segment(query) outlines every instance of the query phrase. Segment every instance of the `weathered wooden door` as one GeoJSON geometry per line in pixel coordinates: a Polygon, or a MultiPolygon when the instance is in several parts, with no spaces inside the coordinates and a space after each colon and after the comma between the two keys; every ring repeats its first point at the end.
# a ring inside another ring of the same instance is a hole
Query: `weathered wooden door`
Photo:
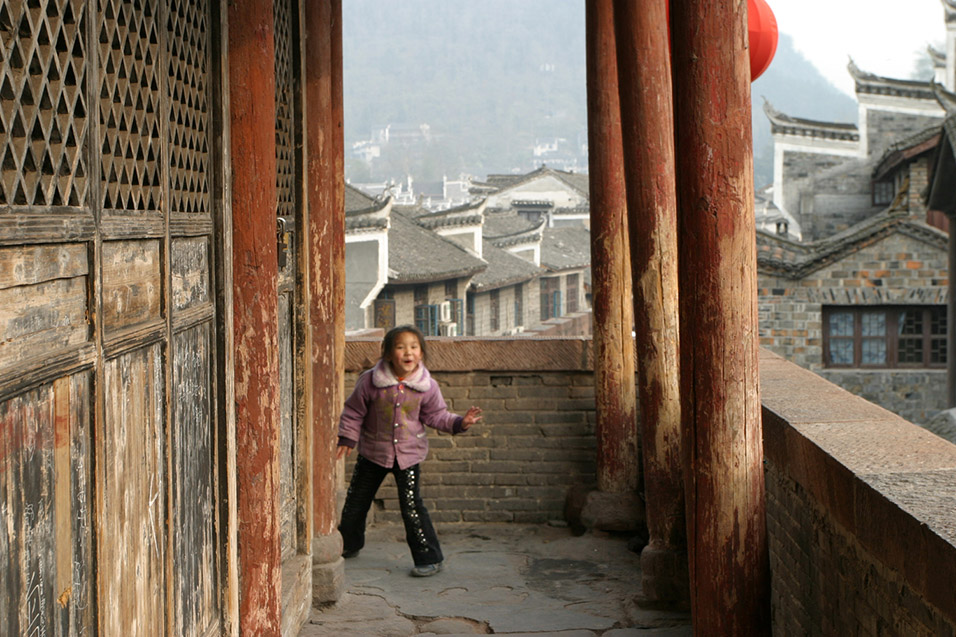
{"type": "Polygon", "coordinates": [[[308,422],[303,413],[302,376],[306,353],[304,347],[303,307],[300,302],[304,287],[301,241],[303,235],[301,201],[302,176],[301,77],[301,57],[294,43],[301,41],[294,36],[299,27],[298,4],[295,0],[274,0],[276,98],[276,140],[278,293],[280,392],[280,524],[281,551],[283,562],[309,548],[300,544],[298,518],[305,513],[298,508],[300,486],[298,424],[308,422]]]}
{"type": "Polygon", "coordinates": [[[213,149],[213,20],[208,2],[202,0],[0,0],[0,32],[3,54],[0,70],[0,631],[12,635],[203,635],[221,631],[218,456],[217,289],[215,267],[219,154],[213,149]]]}

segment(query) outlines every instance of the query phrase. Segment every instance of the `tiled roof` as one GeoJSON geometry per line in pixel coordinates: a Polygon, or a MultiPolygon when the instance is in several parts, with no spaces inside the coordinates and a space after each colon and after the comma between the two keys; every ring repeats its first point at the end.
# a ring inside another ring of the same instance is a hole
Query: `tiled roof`
{"type": "Polygon", "coordinates": [[[937,124],[914,134],[901,139],[889,146],[877,163],[873,173],[874,179],[879,180],[901,163],[911,158],[933,149],[938,145],[942,132],[942,126],[937,124]]]}
{"type": "Polygon", "coordinates": [[[471,284],[474,289],[481,291],[503,287],[532,279],[540,274],[544,270],[526,260],[495,246],[489,241],[484,241],[482,249],[483,258],[488,262],[488,268],[474,277],[471,284]]]}
{"type": "Polygon", "coordinates": [[[563,226],[565,227],[548,228],[544,230],[541,248],[541,264],[552,271],[557,271],[585,267],[589,266],[591,261],[590,248],[590,232],[582,226],[563,226]]]}
{"type": "Polygon", "coordinates": [[[857,125],[852,123],[826,122],[801,118],[793,117],[776,110],[768,100],[764,99],[763,109],[771,124],[771,132],[777,134],[790,134],[848,141],[858,141],[860,137],[857,125]]]}
{"type": "Polygon", "coordinates": [[[416,221],[425,228],[431,228],[472,225],[481,224],[483,219],[482,213],[485,205],[485,199],[478,202],[464,204],[456,207],[436,212],[423,211],[424,213],[415,215],[416,221]]]}
{"type": "Polygon", "coordinates": [[[345,183],[345,209],[346,213],[354,211],[359,211],[375,207],[379,202],[374,198],[366,194],[350,184],[345,183]]]}
{"type": "Polygon", "coordinates": [[[488,175],[487,183],[501,190],[513,187],[540,177],[550,175],[560,180],[585,197],[589,197],[589,176],[585,173],[576,173],[557,170],[543,165],[537,169],[524,175],[504,175],[498,174],[488,175]]]}
{"type": "Polygon", "coordinates": [[[800,279],[861,249],[873,244],[894,233],[901,233],[943,250],[947,250],[948,234],[899,212],[885,212],[876,215],[846,230],[826,239],[807,244],[802,244],[783,239],[763,231],[757,232],[757,252],[758,270],[763,273],[778,275],[793,279],[800,279]]]}
{"type": "Polygon", "coordinates": [[[391,208],[391,197],[381,200],[369,196],[350,185],[346,183],[345,190],[345,220],[346,232],[353,233],[364,231],[386,229],[389,225],[389,215],[391,208]]]}
{"type": "Polygon", "coordinates": [[[930,100],[937,99],[932,87],[932,81],[904,80],[880,76],[860,70],[851,58],[848,64],[848,69],[856,84],[856,92],[864,94],[891,95],[930,100]]]}
{"type": "Polygon", "coordinates": [[[389,269],[389,283],[422,283],[471,276],[484,270],[487,266],[486,262],[421,226],[402,212],[393,208],[388,239],[389,269]]]}
{"type": "Polygon", "coordinates": [[[543,219],[535,223],[509,209],[486,210],[483,233],[486,238],[495,239],[509,237],[529,232],[538,229],[543,224],[543,219]]]}

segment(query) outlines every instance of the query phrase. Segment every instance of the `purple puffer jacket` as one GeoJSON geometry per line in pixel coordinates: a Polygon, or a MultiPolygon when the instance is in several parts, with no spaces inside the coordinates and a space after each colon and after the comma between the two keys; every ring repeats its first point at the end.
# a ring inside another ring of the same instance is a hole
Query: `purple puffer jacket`
{"type": "Polygon", "coordinates": [[[375,366],[360,376],[350,397],[346,400],[339,424],[339,445],[354,447],[357,441],[359,453],[370,461],[387,468],[392,468],[397,460],[400,470],[421,463],[427,455],[428,443],[425,425],[441,431],[457,434],[461,431],[462,416],[449,412],[438,385],[423,364],[409,377],[400,382],[382,359],[375,366]]]}

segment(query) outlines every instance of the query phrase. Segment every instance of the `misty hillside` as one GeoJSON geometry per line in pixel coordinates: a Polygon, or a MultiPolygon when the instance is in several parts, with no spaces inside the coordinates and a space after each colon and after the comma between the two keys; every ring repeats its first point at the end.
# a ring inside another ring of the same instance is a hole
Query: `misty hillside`
{"type": "MultiPolygon", "coordinates": [[[[427,123],[427,135],[381,146],[381,156],[369,163],[357,158],[347,158],[347,175],[354,181],[397,179],[408,173],[421,182],[465,172],[482,178],[489,173],[527,172],[541,162],[531,155],[536,142],[561,137],[571,152],[586,141],[584,3],[579,0],[485,0],[482,4],[457,0],[403,0],[400,4],[378,0],[351,0],[343,5],[346,146],[370,138],[387,124],[407,130],[427,123]]],[[[777,109],[791,115],[823,120],[856,121],[856,102],[832,86],[795,50],[789,37],[782,35],[776,56],[768,71],[753,85],[756,186],[772,181],[772,147],[762,105],[764,95],[777,109]]]]}

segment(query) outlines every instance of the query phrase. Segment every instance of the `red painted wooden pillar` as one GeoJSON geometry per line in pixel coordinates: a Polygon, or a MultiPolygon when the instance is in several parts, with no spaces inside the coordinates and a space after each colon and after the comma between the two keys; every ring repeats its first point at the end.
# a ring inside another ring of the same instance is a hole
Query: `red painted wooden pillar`
{"type": "Polygon", "coordinates": [[[588,0],[586,7],[587,87],[592,275],[594,331],[597,457],[597,486],[600,491],[612,493],[635,493],[639,484],[639,460],[634,373],[635,369],[630,296],[631,279],[629,269],[626,203],[613,23],[611,0],[588,0]]]}
{"type": "Polygon", "coordinates": [[[337,404],[335,357],[335,277],[333,257],[335,237],[335,190],[336,186],[334,128],[332,101],[332,23],[331,4],[329,0],[316,0],[305,4],[306,40],[306,88],[307,200],[309,209],[311,269],[310,277],[313,383],[313,523],[316,536],[328,535],[335,529],[334,492],[334,427],[341,405],[337,404]]]}
{"type": "Polygon", "coordinates": [[[333,301],[335,321],[334,331],[335,403],[338,410],[344,403],[345,346],[345,236],[344,111],[342,37],[342,0],[331,0],[331,75],[332,145],[334,181],[330,186],[333,190],[332,219],[331,230],[332,240],[333,301]]]}
{"type": "Polygon", "coordinates": [[[249,635],[278,635],[280,630],[280,584],[281,580],[279,510],[279,396],[276,207],[275,91],[273,9],[271,1],[253,0],[228,4],[228,12],[232,209],[235,407],[236,417],[239,590],[239,633],[249,635]]]}
{"type": "Polygon", "coordinates": [[[740,0],[674,0],[670,9],[676,109],[680,241],[679,246],[681,378],[692,617],[696,635],[760,635],[769,633],[769,565],[766,525],[760,402],[758,391],[758,349],[755,236],[748,43],[746,3],[740,0]]]}
{"type": "Polygon", "coordinates": [[[310,307],[310,324],[312,332],[312,496],[312,520],[313,602],[320,603],[336,601],[344,590],[344,568],[341,557],[341,537],[336,528],[335,467],[335,449],[337,441],[337,421],[344,399],[344,146],[342,122],[341,0],[314,0],[304,5],[305,40],[306,197],[308,212],[308,232],[310,307]]]}
{"type": "Polygon", "coordinates": [[[649,542],[642,553],[642,587],[647,598],[660,601],[687,600],[686,534],[681,463],[681,423],[678,334],[679,328],[676,203],[671,72],[665,0],[645,0],[639,3],[615,0],[614,4],[625,168],[627,183],[635,326],[644,466],[645,503],[649,542]]]}

